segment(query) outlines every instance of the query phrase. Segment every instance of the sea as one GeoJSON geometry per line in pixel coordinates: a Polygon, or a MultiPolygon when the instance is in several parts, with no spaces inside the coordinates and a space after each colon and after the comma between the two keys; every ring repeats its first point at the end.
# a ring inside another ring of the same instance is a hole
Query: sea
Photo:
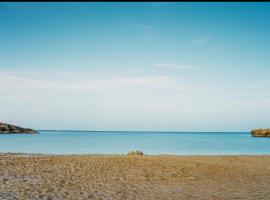
{"type": "Polygon", "coordinates": [[[73,154],[126,154],[131,151],[138,150],[148,155],[162,155],[166,154],[175,155],[259,155],[270,154],[270,138],[260,138],[252,137],[250,132],[165,132],[109,131],[84,131],[44,130],[37,134],[0,134],[0,152],[23,153],[54,154],[60,155],[73,154]]]}

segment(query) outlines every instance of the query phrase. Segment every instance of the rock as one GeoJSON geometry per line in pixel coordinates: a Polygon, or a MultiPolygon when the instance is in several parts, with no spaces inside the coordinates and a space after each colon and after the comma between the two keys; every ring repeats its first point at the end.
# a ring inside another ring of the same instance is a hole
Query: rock
{"type": "Polygon", "coordinates": [[[255,129],[257,130],[252,130],[251,132],[252,136],[257,137],[270,137],[270,129],[255,129]]]}
{"type": "Polygon", "coordinates": [[[21,133],[26,134],[31,134],[38,133],[38,131],[32,129],[19,127],[17,126],[4,123],[1,123],[0,121],[0,134],[13,134],[11,133],[17,134],[21,133]]]}
{"type": "Polygon", "coordinates": [[[128,155],[144,155],[143,152],[139,151],[132,151],[128,153],[126,154],[128,155]]]}

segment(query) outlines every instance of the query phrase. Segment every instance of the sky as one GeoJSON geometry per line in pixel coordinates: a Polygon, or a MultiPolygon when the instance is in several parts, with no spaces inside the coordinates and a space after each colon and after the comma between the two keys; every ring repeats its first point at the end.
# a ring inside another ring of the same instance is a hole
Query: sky
{"type": "Polygon", "coordinates": [[[270,2],[252,3],[153,3],[112,3],[104,2],[102,3],[0,3],[0,121],[37,129],[110,130],[159,131],[249,131],[255,128],[270,128],[270,6],[270,2]]]}

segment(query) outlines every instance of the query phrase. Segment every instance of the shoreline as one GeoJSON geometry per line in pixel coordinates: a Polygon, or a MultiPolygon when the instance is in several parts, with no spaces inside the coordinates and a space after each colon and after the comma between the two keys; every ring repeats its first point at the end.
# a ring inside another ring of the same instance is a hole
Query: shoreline
{"type": "Polygon", "coordinates": [[[134,155],[127,155],[128,151],[126,154],[114,154],[100,153],[78,154],[57,154],[37,153],[27,153],[9,152],[0,152],[0,156],[10,155],[13,156],[21,156],[19,155],[26,156],[32,156],[36,157],[39,156],[43,157],[50,156],[121,156],[119,157],[126,156],[132,156],[151,157],[195,157],[223,157],[232,156],[247,157],[266,156],[270,156],[270,152],[269,154],[154,154],[134,155]]]}
{"type": "Polygon", "coordinates": [[[233,156],[240,157],[255,157],[260,156],[258,157],[265,156],[269,156],[270,158],[270,153],[268,154],[154,154],[134,155],[127,155],[128,152],[124,154],[117,154],[97,153],[77,154],[58,154],[38,153],[27,153],[9,152],[0,152],[0,157],[9,155],[12,156],[24,156],[43,157],[47,157],[53,156],[51,157],[59,156],[57,157],[66,156],[112,156],[119,157],[130,156],[149,157],[235,157],[233,156]]]}
{"type": "Polygon", "coordinates": [[[111,155],[99,154],[77,155],[56,155],[34,154],[12,153],[0,153],[0,199],[116,199],[230,199],[270,199],[270,155],[240,155],[209,156],[205,155],[191,156],[159,155],[149,156],[151,155],[111,155]]]}

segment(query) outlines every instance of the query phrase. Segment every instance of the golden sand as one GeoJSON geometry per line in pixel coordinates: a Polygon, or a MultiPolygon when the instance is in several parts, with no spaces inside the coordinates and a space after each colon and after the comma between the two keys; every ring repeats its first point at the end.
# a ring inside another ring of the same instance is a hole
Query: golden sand
{"type": "Polygon", "coordinates": [[[76,200],[83,199],[168,199],[203,199],[207,200],[216,199],[270,199],[270,156],[108,156],[110,155],[64,156],[26,155],[10,154],[0,154],[0,199],[72,199],[76,200]]]}

